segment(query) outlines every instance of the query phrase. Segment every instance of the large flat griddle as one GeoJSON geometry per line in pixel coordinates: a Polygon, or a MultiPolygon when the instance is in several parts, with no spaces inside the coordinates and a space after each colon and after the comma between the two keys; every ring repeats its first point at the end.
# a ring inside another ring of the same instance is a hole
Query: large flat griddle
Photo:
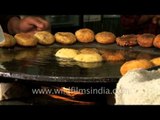
{"type": "Polygon", "coordinates": [[[147,57],[154,58],[160,56],[160,49],[152,47],[153,48],[143,48],[139,46],[129,47],[121,47],[116,44],[105,45],[99,44],[95,42],[96,43],[92,43],[86,44],[78,43],[71,45],[63,45],[56,43],[50,46],[43,46],[39,45],[36,47],[25,48],[16,46],[16,47],[8,49],[6,48],[1,48],[0,53],[0,61],[2,66],[0,68],[0,80],[4,82],[30,81],[35,82],[47,82],[60,83],[58,82],[65,83],[106,83],[117,82],[121,76],[120,72],[120,68],[123,63],[129,60],[134,59],[138,59],[138,57],[142,57],[143,58],[147,57]],[[77,49],[86,48],[94,48],[113,51],[120,51],[124,53],[125,53],[125,59],[126,60],[113,62],[114,61],[105,61],[98,63],[81,63],[73,61],[61,61],[54,56],[54,55],[58,49],[66,47],[67,48],[73,48],[77,49]]]}

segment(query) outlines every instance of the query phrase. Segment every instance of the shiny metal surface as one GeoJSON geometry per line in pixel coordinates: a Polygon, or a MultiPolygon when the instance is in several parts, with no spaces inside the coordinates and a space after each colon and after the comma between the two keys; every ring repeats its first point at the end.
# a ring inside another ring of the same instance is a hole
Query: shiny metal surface
{"type": "Polygon", "coordinates": [[[76,43],[77,44],[63,46],[59,44],[54,44],[50,46],[39,46],[32,48],[26,48],[18,47],[7,49],[1,49],[0,52],[0,61],[1,65],[6,69],[0,68],[0,73],[1,81],[24,81],[47,82],[62,82],[67,83],[65,82],[87,83],[97,83],[117,82],[121,76],[120,71],[120,66],[126,61],[133,59],[137,59],[141,57],[144,58],[152,58],[160,56],[160,50],[156,48],[143,48],[139,46],[131,47],[133,48],[127,47],[122,47],[115,45],[117,44],[104,45],[93,43],[88,44],[76,43]],[[59,61],[54,55],[58,49],[62,48],[63,47],[69,47],[79,49],[83,47],[84,48],[88,47],[93,48],[97,48],[97,49],[113,51],[113,52],[118,51],[123,52],[125,55],[125,59],[124,61],[120,61],[114,62],[104,61],[101,63],[94,63],[96,64],[90,63],[79,63],[72,61],[59,61]]]}

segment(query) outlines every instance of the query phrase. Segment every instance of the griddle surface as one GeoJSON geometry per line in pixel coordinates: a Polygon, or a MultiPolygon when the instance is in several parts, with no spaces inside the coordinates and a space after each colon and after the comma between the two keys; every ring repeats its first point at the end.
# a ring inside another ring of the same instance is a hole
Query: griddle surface
{"type": "Polygon", "coordinates": [[[33,48],[29,48],[17,47],[8,49],[4,48],[1,48],[0,53],[1,60],[0,58],[1,65],[6,69],[0,68],[0,72],[1,80],[3,82],[5,77],[10,79],[5,79],[7,82],[7,80],[14,81],[26,81],[47,82],[82,82],[95,83],[97,82],[102,83],[113,82],[117,82],[121,76],[120,72],[120,68],[123,63],[127,61],[132,59],[136,59],[139,57],[144,57],[142,58],[148,57],[152,58],[159,57],[160,55],[160,49],[154,48],[155,47],[149,48],[143,48],[139,46],[129,47],[121,47],[116,44],[104,45],[96,43],[83,44],[81,43],[75,43],[77,44],[70,45],[66,45],[54,44],[50,46],[38,46],[33,48]],[[72,61],[60,61],[53,55],[61,48],[73,48],[77,49],[86,48],[94,48],[112,51],[114,52],[119,51],[124,53],[126,59],[122,61],[118,61],[114,62],[105,61],[98,63],[83,63],[72,61]]]}

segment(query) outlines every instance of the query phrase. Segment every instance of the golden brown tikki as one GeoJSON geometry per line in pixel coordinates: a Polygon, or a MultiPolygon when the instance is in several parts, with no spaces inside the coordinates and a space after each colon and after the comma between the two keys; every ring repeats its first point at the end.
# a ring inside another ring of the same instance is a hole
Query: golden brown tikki
{"type": "Polygon", "coordinates": [[[101,55],[97,53],[81,53],[77,55],[73,58],[75,61],[82,62],[89,62],[87,63],[94,62],[101,62],[103,59],[101,55]]]}
{"type": "Polygon", "coordinates": [[[55,42],[55,38],[50,32],[46,31],[39,31],[35,33],[34,36],[38,39],[38,43],[42,45],[50,45],[54,43],[55,42]]]}
{"type": "Polygon", "coordinates": [[[117,37],[116,40],[117,44],[121,46],[133,46],[137,45],[137,35],[131,34],[127,35],[124,35],[120,37],[117,37]]]}
{"type": "Polygon", "coordinates": [[[153,34],[147,33],[145,33],[143,34],[137,36],[137,41],[139,45],[139,46],[144,47],[152,47],[153,45],[153,41],[155,37],[155,35],[153,34]]]}
{"type": "Polygon", "coordinates": [[[83,48],[79,50],[81,54],[82,53],[91,53],[89,54],[95,53],[99,53],[98,49],[94,48],[83,48]]]}
{"type": "Polygon", "coordinates": [[[4,34],[5,40],[1,42],[0,43],[0,47],[11,47],[15,45],[16,44],[16,40],[15,39],[12,35],[5,33],[4,34]]]}
{"type": "Polygon", "coordinates": [[[77,30],[75,33],[75,35],[78,41],[83,43],[87,43],[92,42],[94,41],[95,37],[93,30],[92,30],[88,28],[84,28],[77,30]]]}
{"type": "Polygon", "coordinates": [[[34,36],[33,34],[29,33],[19,33],[14,36],[16,40],[18,45],[26,47],[32,47],[37,45],[38,41],[39,40],[35,37],[34,36]]]}
{"type": "Polygon", "coordinates": [[[153,43],[154,47],[160,48],[160,34],[158,34],[154,39],[153,43]]]}
{"type": "Polygon", "coordinates": [[[78,55],[79,51],[75,49],[71,48],[63,48],[59,49],[56,53],[55,56],[61,58],[71,59],[78,55]]]}
{"type": "Polygon", "coordinates": [[[156,58],[151,59],[151,61],[154,65],[155,66],[159,66],[160,64],[160,57],[156,57],[156,58]]]}
{"type": "Polygon", "coordinates": [[[102,55],[103,59],[107,61],[118,61],[125,60],[124,54],[122,52],[114,51],[105,51],[102,55]]]}
{"type": "Polygon", "coordinates": [[[152,62],[148,60],[144,59],[141,59],[137,60],[133,60],[125,62],[120,68],[120,72],[122,75],[126,74],[129,70],[138,69],[147,69],[152,67],[153,66],[154,66],[152,62]]]}
{"type": "Polygon", "coordinates": [[[95,35],[95,38],[98,43],[105,44],[110,44],[115,42],[116,38],[116,37],[112,32],[102,31],[104,32],[100,32],[95,35]]]}
{"type": "Polygon", "coordinates": [[[56,33],[55,34],[56,43],[57,42],[63,44],[67,44],[65,45],[69,44],[72,44],[76,42],[76,37],[73,33],[69,32],[58,32],[56,33]]]}

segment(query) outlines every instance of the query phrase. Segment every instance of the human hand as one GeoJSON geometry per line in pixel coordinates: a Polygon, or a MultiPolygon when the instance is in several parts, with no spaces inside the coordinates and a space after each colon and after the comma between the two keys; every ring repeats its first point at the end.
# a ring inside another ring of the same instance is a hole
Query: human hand
{"type": "Polygon", "coordinates": [[[7,25],[9,33],[12,34],[16,34],[22,32],[26,32],[35,33],[37,31],[41,31],[43,30],[51,32],[49,31],[51,31],[51,27],[50,23],[46,20],[40,17],[34,16],[28,16],[21,18],[17,18],[19,17],[15,16],[9,19],[11,20],[8,21],[8,25],[7,25]]]}
{"type": "Polygon", "coordinates": [[[51,29],[50,23],[46,20],[40,17],[30,16],[26,17],[25,17],[21,19],[20,18],[19,25],[19,31],[22,32],[33,32],[45,30],[46,31],[50,31],[51,29]]]}

